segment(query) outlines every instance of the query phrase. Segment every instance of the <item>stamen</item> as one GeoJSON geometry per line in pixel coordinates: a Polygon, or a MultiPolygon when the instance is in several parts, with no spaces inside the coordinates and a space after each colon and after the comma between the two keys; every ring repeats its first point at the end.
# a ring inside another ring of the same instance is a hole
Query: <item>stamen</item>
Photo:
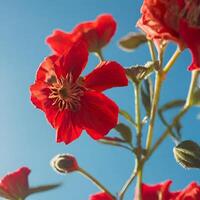
{"type": "Polygon", "coordinates": [[[80,85],[79,81],[75,82],[73,82],[73,78],[72,74],[66,74],[68,75],[64,78],[62,77],[56,80],[56,82],[53,82],[52,86],[50,88],[51,92],[49,96],[49,98],[53,100],[52,106],[53,105],[57,105],[60,110],[68,109],[75,112],[76,111],[79,109],[80,105],[80,97],[83,96],[85,88],[81,85],[80,85]]]}

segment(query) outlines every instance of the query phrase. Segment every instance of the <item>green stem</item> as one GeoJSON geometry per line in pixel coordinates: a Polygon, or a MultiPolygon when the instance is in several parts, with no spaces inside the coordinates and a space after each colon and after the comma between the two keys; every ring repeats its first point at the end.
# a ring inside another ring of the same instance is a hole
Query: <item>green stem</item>
{"type": "Polygon", "coordinates": [[[181,54],[181,51],[178,46],[177,48],[173,55],[166,65],[163,70],[164,73],[168,73],[168,72],[171,68],[180,54],[181,54]]]}
{"type": "Polygon", "coordinates": [[[150,54],[153,62],[157,61],[156,60],[156,56],[153,42],[152,40],[148,40],[148,45],[150,54]]]}
{"type": "Polygon", "coordinates": [[[193,71],[192,74],[190,85],[188,93],[186,102],[185,104],[181,110],[176,116],[173,121],[171,125],[169,126],[168,127],[157,141],[149,152],[145,160],[148,160],[155,151],[159,146],[165,139],[169,134],[171,130],[184,115],[185,115],[192,105],[192,96],[197,83],[200,72],[200,71],[193,71]]]}
{"type": "Polygon", "coordinates": [[[138,199],[139,200],[141,200],[142,199],[141,194],[142,175],[142,169],[143,169],[141,165],[142,153],[142,135],[141,117],[140,106],[140,82],[139,84],[135,84],[135,113],[137,128],[137,158],[138,168],[137,181],[138,199]]]}
{"type": "Polygon", "coordinates": [[[192,72],[191,82],[190,85],[186,101],[185,106],[186,107],[191,106],[192,104],[192,97],[194,90],[196,86],[196,84],[198,80],[200,72],[199,70],[196,70],[192,72]]]}
{"type": "Polygon", "coordinates": [[[153,136],[153,132],[155,120],[156,115],[157,111],[158,104],[160,95],[160,92],[162,84],[163,79],[162,74],[162,72],[157,72],[156,76],[155,87],[155,91],[153,99],[151,111],[150,116],[150,120],[148,130],[147,136],[146,147],[147,151],[149,151],[151,146],[153,136]]]}
{"type": "Polygon", "coordinates": [[[138,164],[137,159],[135,165],[135,166],[133,171],[130,177],[126,182],[122,188],[119,193],[119,200],[123,200],[124,196],[125,193],[132,182],[136,176],[137,174],[138,168],[138,164]]]}
{"type": "Polygon", "coordinates": [[[100,62],[104,61],[104,59],[101,49],[100,49],[94,53],[96,54],[100,61],[100,62]]]}
{"type": "Polygon", "coordinates": [[[104,186],[95,178],[90,174],[83,169],[79,167],[78,172],[79,170],[79,174],[80,173],[87,178],[92,182],[101,190],[104,192],[105,192],[111,196],[111,197],[115,198],[109,190],[104,186]]]}
{"type": "Polygon", "coordinates": [[[135,84],[134,86],[135,100],[135,115],[137,127],[137,145],[140,151],[141,149],[141,127],[142,129],[141,123],[141,119],[140,104],[140,82],[139,84],[135,84]]]}

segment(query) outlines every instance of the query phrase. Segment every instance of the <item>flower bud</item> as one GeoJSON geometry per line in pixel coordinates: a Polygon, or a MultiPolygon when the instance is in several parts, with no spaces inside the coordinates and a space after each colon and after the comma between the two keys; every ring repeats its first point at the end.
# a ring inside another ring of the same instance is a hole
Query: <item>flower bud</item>
{"type": "Polygon", "coordinates": [[[75,157],[69,154],[59,154],[53,158],[51,162],[51,164],[52,168],[61,173],[70,173],[78,170],[79,168],[78,164],[75,157]]]}
{"type": "Polygon", "coordinates": [[[177,145],[173,150],[176,161],[185,168],[200,168],[200,146],[194,142],[189,140],[185,141],[184,141],[177,145]]]}

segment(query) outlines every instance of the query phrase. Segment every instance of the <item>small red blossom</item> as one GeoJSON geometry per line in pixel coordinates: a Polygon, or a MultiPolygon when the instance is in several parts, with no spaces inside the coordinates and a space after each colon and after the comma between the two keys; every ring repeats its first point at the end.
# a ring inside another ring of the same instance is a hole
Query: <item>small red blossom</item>
{"type": "Polygon", "coordinates": [[[30,169],[26,167],[23,167],[14,172],[10,173],[4,177],[0,180],[0,196],[7,199],[14,200],[24,199],[29,193],[29,189],[28,176],[30,173],[30,169]]]}
{"type": "Polygon", "coordinates": [[[101,192],[96,194],[91,195],[89,199],[92,200],[115,200],[115,199],[106,193],[105,192],[101,192]]]}
{"type": "MultiPolygon", "coordinates": [[[[152,185],[142,184],[142,199],[145,200],[161,200],[159,199],[166,200],[172,200],[175,195],[176,197],[176,193],[173,193],[169,192],[169,188],[172,182],[173,181],[168,180],[168,181],[154,185],[152,185]]],[[[135,200],[138,200],[138,196],[137,191],[135,195],[135,200]]]]}
{"type": "Polygon", "coordinates": [[[189,70],[200,69],[200,36],[199,38],[200,30],[200,0],[165,0],[167,1],[159,0],[144,0],[141,10],[142,15],[140,19],[138,20],[137,25],[140,28],[146,33],[148,38],[154,40],[159,47],[158,43],[163,41],[171,40],[177,43],[182,50],[186,47],[189,48],[192,54],[192,63],[189,67],[189,70]]]}
{"type": "Polygon", "coordinates": [[[43,63],[40,66],[37,73],[35,83],[30,87],[32,101],[35,106],[44,111],[48,120],[57,132],[57,142],[64,142],[67,144],[73,141],[80,136],[82,131],[85,130],[94,139],[99,139],[106,135],[110,130],[116,126],[118,119],[118,114],[119,110],[117,105],[112,100],[105,96],[102,92],[107,89],[119,86],[126,86],[128,83],[124,70],[121,65],[113,61],[106,61],[102,62],[90,73],[84,77],[79,77],[85,67],[88,59],[88,51],[87,46],[84,41],[80,41],[73,44],[70,50],[66,52],[61,56],[51,56],[45,59],[43,63]]]}
{"type": "Polygon", "coordinates": [[[116,23],[114,19],[111,15],[107,14],[106,14],[96,17],[98,18],[94,21],[84,22],[77,25],[71,33],[66,33],[63,31],[59,30],[55,30],[52,35],[48,36],[46,40],[48,45],[53,49],[54,53],[58,54],[59,55],[63,54],[66,50],[70,49],[71,45],[75,42],[79,40],[83,40],[87,43],[89,52],[96,52],[109,43],[109,42],[113,36],[116,30],[116,23]]]}
{"type": "MultiPolygon", "coordinates": [[[[184,189],[180,191],[171,192],[170,193],[169,188],[171,184],[173,182],[169,180],[165,182],[153,185],[142,184],[142,199],[145,200],[158,200],[162,199],[163,200],[199,200],[200,198],[200,185],[196,184],[198,183],[193,182],[188,186],[184,189]]],[[[138,200],[137,195],[137,191],[135,195],[135,200],[138,200]]]]}

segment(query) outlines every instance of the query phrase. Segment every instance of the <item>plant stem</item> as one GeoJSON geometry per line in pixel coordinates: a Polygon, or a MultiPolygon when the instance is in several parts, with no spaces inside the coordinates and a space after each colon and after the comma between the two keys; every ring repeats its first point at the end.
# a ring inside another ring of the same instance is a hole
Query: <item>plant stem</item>
{"type": "Polygon", "coordinates": [[[135,94],[135,115],[137,127],[137,158],[138,168],[137,181],[138,199],[140,200],[142,199],[141,194],[142,175],[141,158],[142,160],[142,146],[141,142],[142,138],[142,134],[141,129],[142,129],[141,122],[140,102],[140,83],[136,84],[135,84],[134,90],[135,94]]]}
{"type": "Polygon", "coordinates": [[[168,62],[163,70],[163,71],[165,74],[168,73],[168,72],[171,68],[180,54],[181,54],[181,51],[178,46],[177,48],[170,60],[168,62]]]}
{"type": "Polygon", "coordinates": [[[138,168],[138,164],[137,159],[135,165],[135,166],[133,171],[130,177],[126,182],[122,188],[119,193],[119,200],[123,200],[124,196],[125,193],[132,182],[136,176],[137,174],[138,168]]]}
{"type": "Polygon", "coordinates": [[[100,61],[100,62],[104,61],[104,59],[101,49],[100,49],[94,53],[96,54],[100,61]]]}
{"type": "Polygon", "coordinates": [[[104,192],[105,192],[110,195],[110,196],[114,198],[114,197],[108,189],[104,186],[95,178],[90,174],[83,169],[79,167],[78,172],[80,173],[87,178],[92,182],[101,190],[104,192]]]}
{"type": "Polygon", "coordinates": [[[194,90],[196,86],[196,84],[198,80],[200,72],[199,70],[196,70],[192,72],[191,82],[190,85],[186,101],[185,106],[185,107],[190,106],[191,106],[192,102],[192,97],[194,90]]]}
{"type": "Polygon", "coordinates": [[[154,47],[153,41],[152,40],[148,40],[148,45],[150,54],[153,62],[157,61],[156,60],[156,57],[154,47]]]}
{"type": "Polygon", "coordinates": [[[169,135],[170,131],[177,123],[187,112],[192,105],[192,96],[200,73],[200,71],[193,71],[192,74],[190,85],[188,93],[186,102],[185,104],[179,113],[177,114],[172,123],[164,132],[161,136],[157,141],[149,152],[146,158],[145,157],[145,161],[148,160],[155,151],[168,135],[169,135]]]}
{"type": "MultiPolygon", "coordinates": [[[[137,129],[137,146],[140,151],[141,149],[141,127],[142,129],[141,123],[141,119],[140,104],[140,83],[134,85],[135,101],[135,114],[137,129]]],[[[139,153],[140,155],[140,152],[139,153]]]]}
{"type": "Polygon", "coordinates": [[[152,105],[150,116],[150,120],[147,136],[146,147],[147,151],[149,151],[151,146],[153,135],[153,131],[155,120],[156,115],[157,111],[157,108],[159,100],[161,87],[163,80],[162,72],[157,72],[156,77],[155,85],[155,89],[152,105]]]}

